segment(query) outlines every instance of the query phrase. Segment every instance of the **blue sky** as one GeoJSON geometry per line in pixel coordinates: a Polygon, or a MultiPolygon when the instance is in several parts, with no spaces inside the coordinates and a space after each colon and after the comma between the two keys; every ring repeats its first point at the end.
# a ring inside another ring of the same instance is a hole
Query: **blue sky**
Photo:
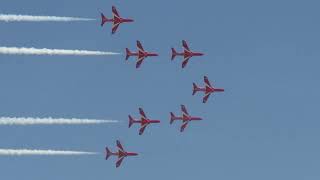
{"type": "Polygon", "coordinates": [[[99,11],[110,17],[112,5],[116,5],[122,16],[135,18],[135,23],[122,25],[116,35],[111,36],[111,26],[99,27],[100,21],[65,23],[0,23],[1,46],[101,50],[123,52],[126,47],[135,48],[135,40],[141,40],[146,50],[158,52],[161,56],[147,59],[139,70],[135,69],[135,61],[125,62],[124,55],[100,57],[14,56],[0,55],[0,115],[15,117],[69,117],[122,120],[120,124],[92,126],[62,126],[0,127],[0,148],[60,149],[102,152],[97,156],[69,157],[0,157],[1,176],[7,180],[26,179],[44,180],[69,179],[85,180],[90,179],[191,179],[250,180],[289,179],[294,180],[309,179],[319,179],[319,145],[320,127],[318,110],[320,97],[319,70],[319,2],[310,0],[305,1],[291,0],[273,0],[261,2],[251,0],[197,1],[111,1],[93,0],[89,1],[1,0],[0,13],[86,17],[99,19],[99,11]],[[141,156],[126,159],[120,169],[115,169],[114,160],[104,161],[104,146],[114,147],[117,139],[122,141],[126,149],[138,152],[141,156]],[[181,59],[170,62],[170,47],[180,48],[182,39],[186,39],[192,49],[205,52],[206,56],[192,59],[185,70],[181,70],[181,59]],[[127,129],[127,114],[138,116],[138,107],[143,107],[149,117],[162,120],[162,124],[150,126],[142,137],[138,136],[138,127],[127,129]],[[204,121],[191,123],[183,134],[179,133],[179,123],[169,126],[169,111],[178,114],[180,104],[185,104],[191,114],[202,116],[204,121]],[[202,85],[203,75],[207,75],[213,84],[226,89],[225,93],[211,96],[207,104],[202,104],[202,95],[192,96],[192,81],[202,85]]]}

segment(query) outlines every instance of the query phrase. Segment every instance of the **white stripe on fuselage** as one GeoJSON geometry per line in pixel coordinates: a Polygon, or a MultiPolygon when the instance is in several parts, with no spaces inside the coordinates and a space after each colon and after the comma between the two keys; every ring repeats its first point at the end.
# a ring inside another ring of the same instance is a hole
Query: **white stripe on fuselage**
{"type": "Polygon", "coordinates": [[[148,124],[149,123],[146,123],[140,127],[143,128],[147,126],[148,124]]]}
{"type": "Polygon", "coordinates": [[[117,149],[121,152],[124,153],[126,152],[120,148],[117,149]]]}
{"type": "Polygon", "coordinates": [[[122,19],[114,13],[113,14],[113,18],[116,19],[114,18],[122,19]]]}
{"type": "Polygon", "coordinates": [[[138,58],[138,62],[143,61],[145,57],[143,56],[139,57],[138,58]]]}
{"type": "Polygon", "coordinates": [[[115,21],[114,21],[112,29],[117,26],[121,24],[119,21],[119,23],[115,23],[115,21]]]}

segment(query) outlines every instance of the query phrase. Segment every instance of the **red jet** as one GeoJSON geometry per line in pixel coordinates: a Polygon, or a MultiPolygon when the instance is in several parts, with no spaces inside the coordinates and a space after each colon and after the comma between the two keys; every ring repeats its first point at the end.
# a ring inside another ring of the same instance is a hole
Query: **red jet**
{"type": "Polygon", "coordinates": [[[158,56],[158,54],[149,52],[146,52],[143,48],[142,43],[141,45],[140,41],[137,41],[137,46],[138,52],[130,52],[130,51],[127,47],[126,50],[126,60],[128,60],[130,56],[137,56],[137,59],[136,68],[139,68],[142,63],[144,59],[150,56],[158,56]]]}
{"type": "Polygon", "coordinates": [[[118,158],[117,162],[116,163],[116,167],[118,168],[121,164],[124,158],[128,156],[136,156],[139,154],[131,152],[126,152],[121,144],[119,140],[117,140],[116,143],[118,148],[118,152],[116,152],[114,153],[109,150],[107,146],[106,149],[106,159],[105,157],[106,161],[110,156],[117,156],[118,158]]]}
{"type": "Polygon", "coordinates": [[[179,53],[173,48],[171,48],[172,52],[172,55],[171,60],[175,60],[173,59],[177,56],[183,56],[184,58],[182,65],[182,68],[184,68],[187,64],[190,58],[194,56],[202,56],[205,54],[198,52],[192,52],[189,48],[185,40],[183,40],[182,43],[184,50],[183,52],[179,53]]]}
{"type": "Polygon", "coordinates": [[[141,120],[137,120],[133,119],[129,114],[129,128],[135,123],[140,123],[141,125],[141,127],[139,131],[139,135],[142,135],[145,129],[149,124],[156,123],[160,123],[160,120],[151,120],[147,118],[142,108],[139,108],[139,112],[141,116],[141,120]]]}
{"type": "Polygon", "coordinates": [[[171,124],[176,120],[182,120],[183,122],[183,123],[180,129],[180,132],[183,132],[186,127],[190,121],[198,121],[203,119],[199,117],[193,117],[189,115],[184,105],[181,105],[182,117],[176,117],[171,111],[170,113],[171,117],[170,124],[171,124]]]}
{"type": "Polygon", "coordinates": [[[211,93],[218,92],[224,92],[224,89],[219,88],[215,88],[212,86],[211,85],[209,81],[207,76],[204,76],[205,87],[202,88],[197,86],[194,82],[193,85],[193,94],[191,95],[195,95],[197,93],[195,92],[201,91],[205,93],[205,96],[203,98],[203,103],[206,103],[211,93]]]}
{"type": "Polygon", "coordinates": [[[131,22],[135,21],[132,19],[128,19],[120,17],[119,13],[117,11],[115,6],[112,6],[113,19],[107,19],[109,18],[105,17],[103,13],[101,13],[101,26],[102,26],[107,22],[111,22],[113,23],[112,30],[112,34],[114,34],[117,30],[120,24],[123,23],[131,22]]]}

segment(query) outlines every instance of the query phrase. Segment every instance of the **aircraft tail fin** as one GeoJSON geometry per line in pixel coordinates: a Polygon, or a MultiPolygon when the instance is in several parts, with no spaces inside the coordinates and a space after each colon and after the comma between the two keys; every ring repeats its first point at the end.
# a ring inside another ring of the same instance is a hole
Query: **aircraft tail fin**
{"type": "Polygon", "coordinates": [[[199,92],[199,88],[194,82],[193,84],[193,91],[192,95],[195,95],[198,90],[199,92]]]}
{"type": "Polygon", "coordinates": [[[129,58],[132,54],[128,48],[126,48],[126,60],[130,59],[129,58]]]}
{"type": "Polygon", "coordinates": [[[106,155],[105,159],[108,160],[108,159],[112,154],[112,153],[108,148],[107,146],[106,149],[106,155]]]}
{"type": "Polygon", "coordinates": [[[170,113],[170,124],[171,124],[175,121],[173,120],[177,120],[176,119],[175,115],[171,112],[170,113]]]}
{"type": "Polygon", "coordinates": [[[175,56],[176,58],[177,53],[175,49],[173,48],[171,48],[172,53],[171,60],[174,60],[175,56]]]}
{"type": "Polygon", "coordinates": [[[101,26],[102,26],[108,21],[107,16],[106,18],[102,12],[101,15],[101,26]]]}
{"type": "Polygon", "coordinates": [[[129,116],[129,128],[133,125],[134,121],[134,120],[129,114],[128,118],[129,116]]]}

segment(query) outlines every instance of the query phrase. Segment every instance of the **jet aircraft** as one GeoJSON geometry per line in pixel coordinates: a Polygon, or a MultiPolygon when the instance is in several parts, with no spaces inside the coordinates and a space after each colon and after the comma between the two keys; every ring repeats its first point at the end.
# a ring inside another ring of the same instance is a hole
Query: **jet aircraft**
{"type": "Polygon", "coordinates": [[[138,154],[133,152],[129,152],[125,151],[119,140],[117,140],[116,143],[118,150],[117,152],[111,152],[108,148],[107,146],[106,149],[106,158],[105,158],[107,161],[110,156],[117,156],[118,158],[117,162],[116,163],[116,167],[118,168],[121,164],[124,158],[130,156],[137,156],[138,154]]]}
{"type": "Polygon", "coordinates": [[[125,18],[120,17],[120,16],[115,6],[112,6],[112,10],[113,18],[111,19],[107,18],[102,12],[101,15],[101,25],[102,27],[105,23],[109,22],[113,23],[112,28],[112,34],[114,34],[117,30],[120,24],[123,23],[133,22],[135,20],[131,19],[125,18]]]}
{"type": "Polygon", "coordinates": [[[187,126],[190,121],[199,121],[203,119],[199,117],[190,116],[185,106],[183,105],[181,105],[182,116],[180,117],[175,116],[171,111],[170,113],[171,117],[170,122],[171,125],[174,121],[179,120],[181,120],[183,124],[182,125],[180,129],[180,133],[181,131],[182,133],[187,126]]]}
{"type": "Polygon", "coordinates": [[[145,129],[149,124],[156,123],[160,123],[160,120],[152,120],[147,118],[142,108],[139,108],[139,112],[141,116],[140,120],[133,119],[129,114],[129,128],[135,123],[139,123],[141,127],[140,126],[139,135],[142,135],[145,129]]]}
{"type": "Polygon", "coordinates": [[[182,45],[184,49],[184,51],[180,53],[178,52],[173,48],[171,48],[172,52],[171,60],[174,60],[176,56],[183,56],[182,68],[185,68],[188,63],[190,58],[194,56],[202,56],[205,54],[198,52],[192,52],[189,47],[186,41],[184,39],[182,42],[182,45]]]}
{"type": "Polygon", "coordinates": [[[211,93],[218,92],[224,92],[224,89],[220,88],[216,88],[211,85],[207,76],[204,76],[204,79],[205,87],[198,87],[194,82],[193,85],[193,91],[192,95],[194,95],[197,93],[195,92],[201,91],[205,93],[205,96],[203,98],[203,103],[206,103],[211,94],[211,93]]]}
{"type": "Polygon", "coordinates": [[[127,47],[126,50],[126,60],[128,60],[130,56],[137,56],[137,59],[136,68],[139,68],[141,65],[144,59],[150,56],[158,56],[158,54],[156,53],[148,52],[147,53],[144,49],[140,41],[137,41],[136,43],[138,51],[139,52],[131,52],[127,47]]]}

